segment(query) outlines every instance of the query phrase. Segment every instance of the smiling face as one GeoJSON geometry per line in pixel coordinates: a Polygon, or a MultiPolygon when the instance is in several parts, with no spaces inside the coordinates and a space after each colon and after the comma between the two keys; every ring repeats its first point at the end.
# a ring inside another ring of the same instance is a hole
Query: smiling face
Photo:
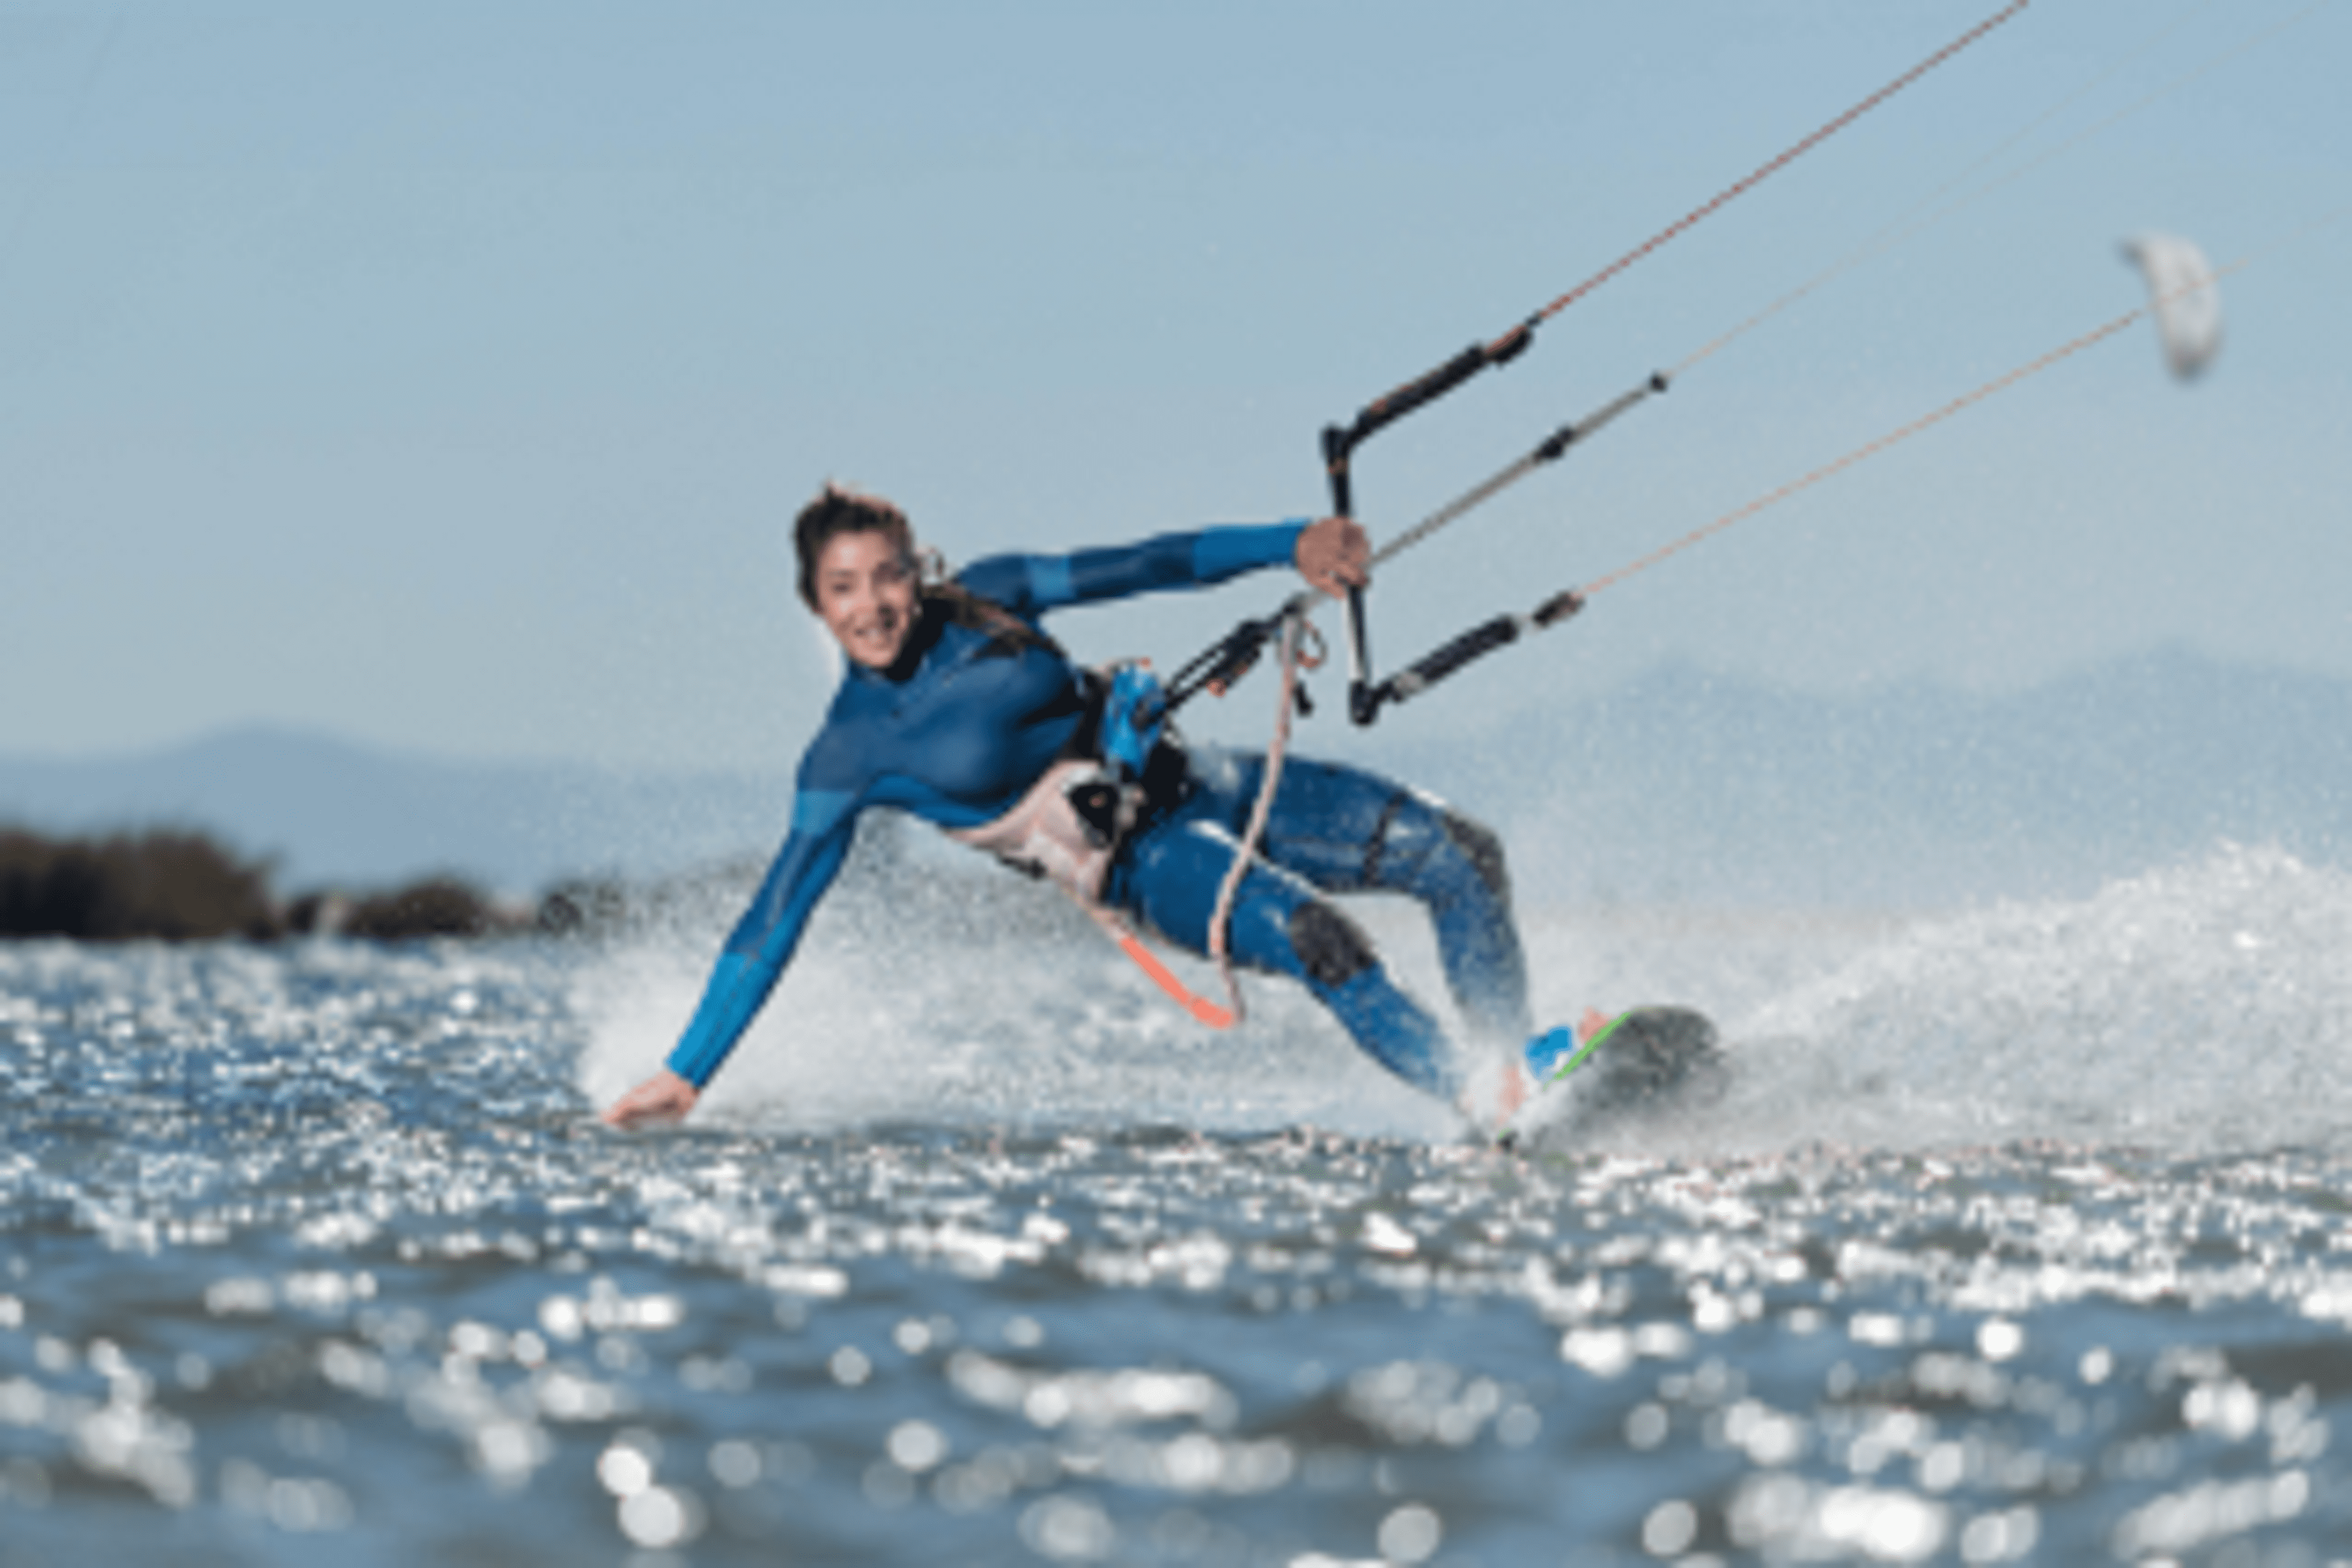
{"type": "Polygon", "coordinates": [[[862,529],[835,534],[819,552],[813,574],[814,609],[851,660],[872,669],[886,670],[897,662],[915,622],[918,583],[914,564],[896,541],[880,530],[862,529]]]}

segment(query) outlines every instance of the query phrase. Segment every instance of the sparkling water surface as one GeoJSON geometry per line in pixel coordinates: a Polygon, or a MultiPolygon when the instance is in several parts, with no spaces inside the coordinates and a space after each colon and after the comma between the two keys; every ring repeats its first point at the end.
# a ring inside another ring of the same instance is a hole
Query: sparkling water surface
{"type": "MultiPolygon", "coordinates": [[[[0,1563],[2326,1563],[2352,1558],[2352,1495],[2333,1432],[2352,1397],[2350,1090],[2352,879],[2263,851],[2228,850],[2072,901],[1905,921],[1629,910],[1531,921],[1539,1011],[1665,998],[1701,1005],[1724,1023],[1738,1070],[1720,1100],[1594,1129],[1532,1158],[1492,1153],[1359,1058],[1302,999],[1265,984],[1236,1036],[1207,1036],[1157,1000],[1081,921],[1011,883],[845,885],[775,1005],[688,1130],[625,1137],[593,1110],[660,1059],[724,923],[719,906],[595,944],[8,947],[0,962],[0,1563]]],[[[1424,938],[1375,912],[1408,977],[1434,985],[1424,938]]]]}

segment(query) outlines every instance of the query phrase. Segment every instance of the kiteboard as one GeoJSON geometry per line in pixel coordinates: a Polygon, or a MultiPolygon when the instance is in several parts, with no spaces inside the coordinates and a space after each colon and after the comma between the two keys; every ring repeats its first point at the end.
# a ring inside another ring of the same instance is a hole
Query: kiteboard
{"type": "Polygon", "coordinates": [[[1528,1149],[1562,1131],[1583,1133],[1606,1121],[1660,1110],[1720,1088],[1727,1068],[1717,1026],[1705,1014],[1687,1006],[1649,1005],[1621,1013],[1541,1068],[1540,1079],[1528,1100],[1497,1131],[1496,1144],[1507,1149],[1528,1149]]]}

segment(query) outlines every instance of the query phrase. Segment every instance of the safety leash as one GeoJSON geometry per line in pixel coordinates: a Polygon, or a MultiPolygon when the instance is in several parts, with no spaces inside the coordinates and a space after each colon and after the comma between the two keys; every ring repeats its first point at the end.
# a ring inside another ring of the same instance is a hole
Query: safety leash
{"type": "Polygon", "coordinates": [[[1302,615],[1286,615],[1276,635],[1276,656],[1281,678],[1275,728],[1264,762],[1260,784],[1242,840],[1220,886],[1209,927],[1209,946],[1227,994],[1233,1017],[1244,1016],[1244,1004],[1234,977],[1229,946],[1230,915],[1239,889],[1255,858],[1278,787],[1290,738],[1301,658],[1300,641],[1306,624],[1302,615]]]}
{"type": "Polygon", "coordinates": [[[1234,972],[1229,936],[1232,909],[1263,837],[1280,781],[1291,732],[1291,712],[1299,697],[1299,670],[1319,663],[1319,654],[1308,651],[1306,644],[1314,635],[1301,610],[1284,612],[1275,634],[1281,683],[1275,730],[1245,830],[1218,890],[1208,929],[1208,952],[1216,965],[1226,1002],[1222,1005],[1196,993],[1161,962],[1116,911],[1066,887],[1065,890],[1119,947],[1146,976],[1200,1023],[1217,1030],[1233,1027],[1246,1016],[1245,1002],[1234,972]]]}

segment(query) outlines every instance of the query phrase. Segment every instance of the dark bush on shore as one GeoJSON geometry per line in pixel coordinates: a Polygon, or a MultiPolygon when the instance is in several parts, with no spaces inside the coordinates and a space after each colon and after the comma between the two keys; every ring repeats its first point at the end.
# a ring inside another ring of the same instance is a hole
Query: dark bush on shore
{"type": "Polygon", "coordinates": [[[517,925],[482,894],[459,879],[446,876],[428,879],[393,891],[365,896],[352,901],[341,927],[342,934],[382,941],[399,941],[439,937],[477,937],[513,929],[517,925]]]}
{"type": "Polygon", "coordinates": [[[0,826],[0,940],[54,936],[84,941],[276,939],[292,935],[346,935],[387,941],[503,934],[530,928],[532,916],[506,909],[457,877],[436,875],[395,889],[355,894],[331,890],[310,891],[281,906],[270,892],[268,862],[246,860],[200,832],[171,827],[80,838],[58,838],[0,826]]]}
{"type": "Polygon", "coordinates": [[[215,939],[227,937],[268,939],[279,930],[269,893],[268,864],[242,860],[201,834],[179,829],[153,829],[88,839],[53,840],[21,830],[0,829],[0,937],[57,936],[94,941],[215,939]]]}

